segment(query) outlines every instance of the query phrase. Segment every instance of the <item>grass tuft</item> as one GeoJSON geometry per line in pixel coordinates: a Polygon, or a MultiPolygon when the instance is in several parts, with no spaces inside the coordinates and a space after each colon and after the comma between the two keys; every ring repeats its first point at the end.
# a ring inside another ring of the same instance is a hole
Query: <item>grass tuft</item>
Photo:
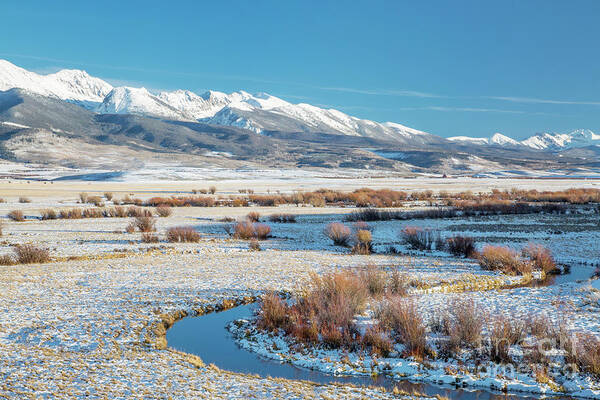
{"type": "Polygon", "coordinates": [[[7,215],[8,218],[14,221],[21,222],[25,220],[25,218],[23,212],[20,210],[11,210],[7,215]]]}

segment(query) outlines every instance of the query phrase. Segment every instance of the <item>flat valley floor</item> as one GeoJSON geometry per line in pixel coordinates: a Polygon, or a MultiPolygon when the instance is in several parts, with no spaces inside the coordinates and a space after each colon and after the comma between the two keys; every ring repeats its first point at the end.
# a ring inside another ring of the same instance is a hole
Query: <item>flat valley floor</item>
{"type": "MultiPolygon", "coordinates": [[[[521,246],[533,240],[551,249],[558,262],[590,269],[589,277],[600,260],[600,215],[513,215],[408,221],[372,221],[375,255],[351,255],[347,249],[333,246],[323,232],[326,224],[343,221],[345,214],[355,211],[354,207],[319,207],[287,205],[278,207],[177,207],[169,217],[156,219],[158,243],[142,243],[140,232],[126,233],[126,227],[132,218],[39,219],[44,209],[92,208],[79,202],[79,193],[85,192],[92,196],[111,192],[115,198],[142,198],[193,195],[192,191],[216,186],[216,196],[240,195],[239,191],[251,189],[257,194],[315,190],[321,188],[348,191],[364,187],[412,191],[488,191],[494,188],[556,190],[575,187],[600,189],[600,180],[486,179],[259,179],[183,182],[43,182],[16,180],[0,182],[0,214],[3,220],[0,255],[10,254],[15,244],[31,244],[50,250],[50,263],[0,266],[0,398],[165,398],[397,398],[403,396],[379,388],[327,385],[233,373],[202,362],[200,357],[176,351],[165,344],[164,329],[178,318],[252,299],[268,291],[293,292],[314,273],[322,273],[372,264],[399,270],[434,289],[418,294],[423,314],[451,300],[457,291],[435,289],[460,284],[460,296],[475,299],[489,312],[510,311],[514,316],[546,311],[551,315],[556,299],[566,303],[565,316],[573,327],[599,335],[600,331],[598,281],[587,280],[536,288],[501,289],[491,285],[488,291],[481,287],[499,277],[481,269],[476,262],[440,252],[414,251],[404,248],[398,233],[408,225],[434,229],[444,237],[459,232],[472,235],[480,246],[486,243],[521,246]],[[230,238],[224,218],[240,219],[251,211],[257,211],[272,229],[272,238],[260,242],[261,251],[250,251],[248,241],[230,238]],[[165,240],[166,229],[177,226],[191,226],[202,235],[199,243],[170,243],[165,240]],[[267,216],[278,213],[297,214],[296,224],[270,223],[267,216]],[[26,220],[18,222],[5,217],[12,210],[22,210],[26,220]],[[402,254],[390,255],[383,250],[395,245],[402,254]],[[18,202],[22,196],[30,202],[18,202]]],[[[600,387],[587,386],[589,398],[600,398],[600,387]]],[[[404,209],[422,209],[428,205],[407,203],[404,209]]]]}

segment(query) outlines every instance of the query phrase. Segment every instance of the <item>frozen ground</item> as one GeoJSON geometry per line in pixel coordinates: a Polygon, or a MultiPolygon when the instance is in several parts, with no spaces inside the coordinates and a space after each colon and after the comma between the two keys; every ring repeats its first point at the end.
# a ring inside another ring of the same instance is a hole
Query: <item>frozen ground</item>
{"type": "MultiPolygon", "coordinates": [[[[15,398],[250,398],[392,398],[391,394],[378,390],[273,379],[231,373],[203,363],[196,357],[164,348],[161,333],[154,328],[166,317],[182,311],[192,315],[207,306],[272,290],[294,291],[310,274],[374,263],[389,268],[398,268],[416,279],[439,286],[475,280],[498,279],[497,275],[482,271],[471,261],[449,257],[446,253],[409,252],[398,240],[397,232],[409,222],[392,221],[374,224],[374,238],[379,249],[392,244],[410,255],[349,256],[345,250],[331,246],[321,231],[328,222],[341,220],[350,209],[286,207],[282,211],[299,213],[298,224],[271,224],[275,237],[261,244],[263,252],[249,252],[248,243],[227,238],[220,217],[246,215],[248,208],[178,208],[171,217],[157,220],[158,234],[162,237],[166,228],[179,225],[192,225],[203,235],[200,244],[140,244],[140,233],[128,234],[123,232],[129,218],[40,221],[32,217],[25,222],[4,221],[0,255],[10,252],[10,244],[30,243],[49,248],[56,261],[41,265],[0,266],[0,397],[15,398]]],[[[518,246],[531,240],[548,244],[562,262],[600,260],[598,217],[520,216],[441,221],[414,221],[413,225],[436,227],[445,235],[458,231],[468,231],[480,240],[518,246]],[[499,234],[494,227],[500,227],[507,233],[499,234]]],[[[533,306],[539,312],[552,305],[547,299],[560,298],[568,305],[569,319],[576,328],[598,332],[596,281],[591,284],[571,284],[559,287],[467,293],[490,308],[527,314],[533,306]]],[[[179,187],[175,185],[104,186],[58,183],[52,184],[0,183],[0,195],[8,201],[0,204],[0,216],[14,209],[23,209],[26,215],[34,217],[46,207],[75,207],[77,193],[111,190],[120,196],[130,192],[144,198],[156,193],[177,193],[209,185],[204,182],[179,187]],[[17,203],[16,198],[23,193],[32,199],[32,203],[17,203]]],[[[417,294],[424,312],[440,306],[451,294],[429,292],[417,294]]],[[[272,208],[259,210],[264,216],[279,211],[272,208]]],[[[269,186],[284,185],[277,180],[269,186]]],[[[226,190],[234,192],[235,183],[226,190]]],[[[295,181],[286,188],[295,189],[295,181]]],[[[325,180],[315,185],[326,186],[325,180]]]]}

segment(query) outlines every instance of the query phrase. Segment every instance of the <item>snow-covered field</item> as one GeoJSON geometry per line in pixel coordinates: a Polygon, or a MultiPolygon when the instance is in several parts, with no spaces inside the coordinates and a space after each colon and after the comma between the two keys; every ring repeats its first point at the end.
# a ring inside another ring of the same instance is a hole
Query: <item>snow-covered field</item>
{"type": "MultiPolygon", "coordinates": [[[[393,245],[406,255],[349,255],[347,250],[332,246],[322,231],[327,223],[340,220],[351,209],[298,207],[267,208],[257,209],[264,216],[280,211],[299,214],[297,224],[271,224],[273,238],[261,243],[262,252],[248,252],[248,243],[227,237],[221,217],[241,217],[251,210],[247,208],[176,208],[172,217],[157,219],[159,244],[142,244],[139,233],[124,233],[129,218],[39,221],[36,217],[43,208],[76,207],[77,192],[105,191],[109,186],[83,183],[50,185],[15,183],[1,187],[6,203],[0,203],[0,216],[14,209],[22,209],[29,218],[24,222],[3,221],[0,255],[10,253],[12,244],[30,243],[50,249],[54,261],[45,264],[0,266],[0,395],[10,398],[251,398],[391,398],[395,395],[374,389],[283,380],[231,373],[201,362],[199,358],[164,347],[164,330],[155,329],[174,315],[195,315],[209,305],[222,305],[224,301],[259,295],[267,290],[293,292],[314,272],[319,273],[373,264],[396,269],[435,288],[416,293],[424,315],[445,305],[454,294],[436,288],[463,282],[511,279],[483,270],[473,261],[451,257],[444,252],[418,252],[406,249],[397,234],[406,224],[434,228],[444,236],[463,231],[475,237],[479,243],[503,243],[517,248],[532,240],[550,247],[560,263],[600,262],[600,228],[598,215],[503,216],[467,219],[372,222],[376,251],[393,245]],[[199,244],[174,244],[164,241],[164,231],[170,226],[191,225],[203,235],[199,244]],[[16,202],[19,192],[29,195],[33,202],[23,204],[16,202]]],[[[558,298],[572,328],[599,333],[598,280],[534,288],[463,292],[460,296],[473,298],[490,313],[503,312],[511,315],[552,314],[558,298]]],[[[479,376],[457,372],[451,374],[438,364],[429,371],[414,362],[397,359],[379,359],[375,370],[404,374],[428,382],[460,381],[475,388],[508,384],[511,390],[549,391],[547,387],[525,376],[500,377],[491,371],[479,376]]],[[[296,354],[295,363],[337,373],[372,373],[373,360],[349,357],[350,365],[334,352],[296,354]]],[[[244,346],[273,358],[290,358],[282,341],[275,353],[268,343],[280,339],[256,336],[257,342],[239,340],[244,346]]],[[[147,198],[155,193],[176,193],[176,185],[132,186],[132,190],[116,184],[111,190],[147,198]]],[[[569,393],[591,397],[600,395],[598,383],[574,380],[560,383],[569,393]]],[[[250,182],[220,186],[234,194],[234,187],[252,187],[250,182]]],[[[297,180],[287,184],[289,192],[296,188],[297,180]]],[[[406,182],[416,188],[424,182],[406,182]]],[[[267,187],[284,186],[279,180],[267,187]]]]}

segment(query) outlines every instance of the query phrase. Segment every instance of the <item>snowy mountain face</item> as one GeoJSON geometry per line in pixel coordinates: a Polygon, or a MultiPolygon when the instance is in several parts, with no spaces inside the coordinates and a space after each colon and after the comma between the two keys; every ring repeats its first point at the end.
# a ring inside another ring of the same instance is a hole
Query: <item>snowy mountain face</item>
{"type": "Polygon", "coordinates": [[[110,91],[99,106],[94,111],[103,114],[135,114],[155,116],[168,119],[183,120],[190,120],[194,118],[167,103],[144,88],[118,87],[110,91]]]}
{"type": "Polygon", "coordinates": [[[482,138],[463,136],[450,137],[448,140],[458,143],[465,143],[477,145],[487,145],[510,146],[520,146],[519,142],[511,138],[500,133],[495,133],[492,137],[488,138],[482,138]]]}
{"type": "MultiPolygon", "coordinates": [[[[172,120],[198,121],[216,125],[247,129],[259,134],[274,132],[323,134],[331,134],[370,138],[414,145],[449,143],[445,139],[392,122],[380,123],[351,116],[334,109],[326,109],[303,103],[293,104],[265,93],[251,94],[240,90],[229,94],[215,91],[209,91],[200,95],[187,90],[165,91],[155,94],[143,88],[119,87],[114,88],[106,82],[79,70],[62,70],[54,74],[42,75],[22,69],[5,60],[0,60],[0,91],[18,88],[40,95],[68,101],[83,106],[100,114],[136,114],[172,120]]],[[[520,142],[497,132],[489,138],[458,136],[447,139],[455,144],[531,149],[543,151],[559,151],[592,146],[600,146],[600,136],[589,130],[578,130],[568,133],[540,133],[520,142]]]]}
{"type": "Polygon", "coordinates": [[[350,116],[340,111],[333,109],[325,109],[303,103],[299,104],[292,104],[273,96],[266,94],[250,95],[244,92],[236,92],[229,96],[231,102],[212,117],[203,120],[213,124],[234,126],[252,130],[258,133],[266,131],[314,132],[376,138],[386,140],[407,141],[415,139],[419,142],[433,140],[434,136],[396,123],[379,123],[350,116]]]}
{"type": "Polygon", "coordinates": [[[223,93],[210,91],[200,96],[190,91],[180,90],[170,92],[160,92],[157,97],[166,103],[178,110],[183,114],[198,120],[199,119],[208,118],[213,116],[226,105],[231,102],[227,95],[223,93]]]}
{"type": "Polygon", "coordinates": [[[478,137],[460,136],[457,136],[453,137],[449,137],[448,140],[457,143],[463,144],[484,145],[489,145],[490,143],[490,139],[486,138],[478,137]]]}
{"type": "Polygon", "coordinates": [[[211,124],[237,127],[251,130],[257,133],[261,133],[265,131],[318,132],[398,140],[399,139],[407,140],[415,136],[426,139],[429,134],[396,123],[386,123],[382,124],[371,121],[356,118],[334,109],[324,109],[307,104],[293,104],[265,93],[252,94],[242,91],[226,94],[221,92],[209,91],[200,96],[188,91],[179,90],[172,92],[162,92],[157,96],[162,100],[178,110],[183,114],[211,124]]]}
{"type": "Polygon", "coordinates": [[[522,144],[535,149],[544,150],[556,151],[593,146],[600,146],[600,135],[596,134],[590,130],[580,129],[565,134],[555,133],[543,133],[535,135],[521,142],[522,144]]]}
{"type": "Polygon", "coordinates": [[[589,130],[582,129],[573,131],[569,133],[543,133],[532,136],[520,142],[499,133],[494,134],[491,138],[476,138],[464,136],[459,136],[447,138],[452,142],[459,143],[477,145],[493,145],[505,147],[521,147],[544,151],[559,151],[592,146],[600,146],[600,136],[589,130]]]}
{"type": "Polygon", "coordinates": [[[519,142],[511,138],[500,133],[496,133],[490,138],[489,143],[492,144],[503,146],[519,146],[519,142]]]}
{"type": "Polygon", "coordinates": [[[112,86],[106,82],[98,78],[92,77],[84,71],[76,70],[62,70],[54,74],[40,75],[26,70],[16,66],[5,60],[0,60],[0,90],[4,91],[14,88],[24,89],[33,93],[69,101],[89,103],[97,103],[102,102],[105,96],[112,90],[112,86]]]}

